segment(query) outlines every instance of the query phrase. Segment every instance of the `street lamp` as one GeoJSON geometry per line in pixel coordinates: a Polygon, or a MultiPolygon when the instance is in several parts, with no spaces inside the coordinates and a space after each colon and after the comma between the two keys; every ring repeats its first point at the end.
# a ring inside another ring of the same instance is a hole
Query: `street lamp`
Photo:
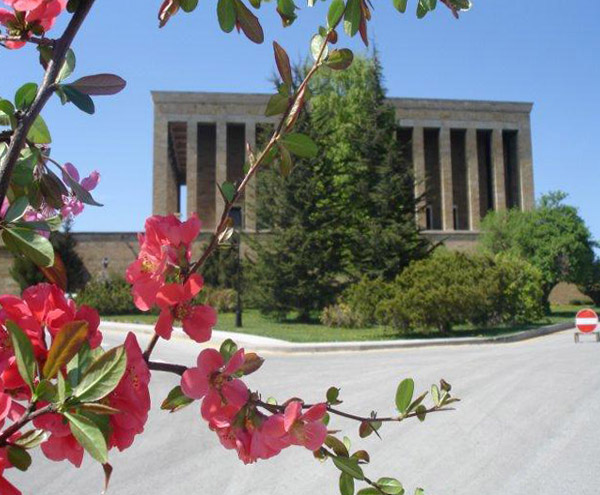
{"type": "Polygon", "coordinates": [[[235,324],[236,328],[240,328],[243,326],[242,319],[242,301],[241,294],[242,290],[241,275],[241,242],[242,220],[242,212],[241,207],[234,207],[229,211],[229,216],[233,222],[234,234],[232,241],[232,247],[237,250],[236,268],[236,280],[235,284],[236,296],[236,307],[235,314],[236,312],[235,324]]]}

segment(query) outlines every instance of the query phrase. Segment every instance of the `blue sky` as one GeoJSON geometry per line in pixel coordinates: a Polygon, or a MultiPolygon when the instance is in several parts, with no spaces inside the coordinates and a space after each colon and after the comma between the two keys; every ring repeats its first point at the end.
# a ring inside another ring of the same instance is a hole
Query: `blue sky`
{"type": "MultiPolygon", "coordinates": [[[[600,3],[595,0],[560,1],[556,0],[481,0],[457,22],[442,7],[422,21],[411,14],[400,15],[393,9],[391,0],[375,0],[376,8],[370,30],[383,62],[386,86],[390,96],[531,101],[535,104],[532,117],[536,194],[558,189],[569,192],[569,202],[579,207],[596,238],[600,238],[600,216],[597,212],[597,179],[600,150],[599,124],[600,38],[600,3]]],[[[74,45],[78,60],[75,77],[103,72],[117,73],[129,81],[126,90],[116,97],[97,97],[97,115],[87,116],[70,105],[63,108],[55,98],[43,111],[53,136],[53,156],[60,161],[73,161],[83,172],[99,169],[103,179],[96,193],[104,208],[89,207],[74,223],[77,231],[139,231],[151,209],[152,129],[151,90],[269,92],[273,68],[271,42],[275,39],[296,59],[304,57],[312,32],[325,19],[327,2],[312,8],[303,8],[298,21],[290,28],[283,29],[272,3],[263,5],[260,14],[266,34],[265,44],[257,46],[236,33],[226,34],[218,30],[214,0],[202,0],[194,14],[180,13],[159,31],[156,16],[160,1],[137,1],[97,3],[74,45]]],[[[12,96],[21,83],[40,80],[41,72],[33,47],[14,52],[0,51],[0,96],[12,96]]],[[[340,43],[363,51],[358,42],[342,37],[340,43]]],[[[64,17],[53,32],[57,34],[65,23],[64,17]]]]}

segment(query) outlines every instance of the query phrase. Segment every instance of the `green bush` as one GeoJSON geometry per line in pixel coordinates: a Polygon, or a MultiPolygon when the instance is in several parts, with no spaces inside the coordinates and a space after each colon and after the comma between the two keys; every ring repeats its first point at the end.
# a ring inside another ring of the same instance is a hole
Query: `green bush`
{"type": "Polygon", "coordinates": [[[219,313],[228,312],[235,312],[237,296],[235,289],[224,289],[205,286],[197,297],[197,302],[211,306],[219,313]]]}
{"type": "Polygon", "coordinates": [[[333,328],[357,328],[362,326],[360,322],[360,317],[357,316],[348,304],[342,303],[331,305],[322,310],[320,320],[323,325],[333,328]]]}
{"type": "MultiPolygon", "coordinates": [[[[596,306],[600,305],[600,260],[596,259],[593,263],[590,271],[584,282],[578,285],[579,290],[585,295],[591,299],[596,306]]],[[[588,304],[587,302],[583,304],[588,304]]]]}
{"type": "Polygon", "coordinates": [[[485,323],[500,323],[521,324],[541,319],[544,315],[544,305],[543,276],[540,270],[521,258],[508,255],[497,255],[487,277],[490,287],[488,305],[488,317],[485,323]]]}
{"type": "Polygon", "coordinates": [[[77,305],[85,304],[95,308],[102,315],[127,314],[135,314],[140,312],[134,305],[131,292],[131,286],[123,277],[114,275],[107,280],[94,279],[87,283],[84,289],[77,294],[77,305]]]}
{"type": "Polygon", "coordinates": [[[348,287],[344,292],[341,300],[353,314],[358,327],[367,327],[377,324],[376,312],[378,304],[383,300],[389,298],[391,289],[390,284],[385,282],[381,278],[371,279],[364,277],[358,282],[348,287]]]}
{"type": "Polygon", "coordinates": [[[389,297],[382,300],[377,307],[376,318],[379,322],[404,331],[435,327],[442,332],[447,332],[455,325],[471,323],[480,327],[507,323],[513,324],[539,320],[543,314],[542,274],[523,259],[500,255],[495,257],[438,250],[432,257],[412,264],[400,275],[392,285],[389,297]]]}

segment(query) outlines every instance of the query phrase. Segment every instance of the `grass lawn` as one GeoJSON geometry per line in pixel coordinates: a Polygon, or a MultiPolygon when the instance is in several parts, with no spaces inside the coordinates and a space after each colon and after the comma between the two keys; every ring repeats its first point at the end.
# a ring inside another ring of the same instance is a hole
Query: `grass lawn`
{"type": "MultiPolygon", "coordinates": [[[[457,327],[447,335],[443,335],[434,330],[402,334],[389,328],[379,327],[356,329],[342,329],[326,327],[318,323],[300,323],[292,321],[279,322],[262,316],[255,310],[246,310],[243,315],[243,328],[235,328],[235,315],[231,313],[220,314],[217,326],[218,330],[252,334],[295,342],[357,341],[374,340],[385,340],[401,338],[438,338],[444,336],[452,337],[493,336],[511,333],[550,324],[568,321],[573,321],[575,314],[583,306],[554,306],[551,315],[547,318],[534,324],[511,327],[506,326],[484,329],[469,326],[457,327]]],[[[157,316],[144,314],[142,315],[114,315],[102,317],[104,320],[125,322],[155,324],[157,316]]]]}

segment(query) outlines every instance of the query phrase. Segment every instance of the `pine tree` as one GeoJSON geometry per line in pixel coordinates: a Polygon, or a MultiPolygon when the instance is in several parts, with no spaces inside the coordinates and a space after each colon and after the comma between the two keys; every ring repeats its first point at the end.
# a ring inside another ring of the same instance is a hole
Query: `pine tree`
{"type": "Polygon", "coordinates": [[[263,171],[259,176],[259,216],[269,227],[270,235],[258,241],[256,263],[253,270],[254,303],[265,312],[272,312],[282,315],[295,309],[303,319],[332,302],[347,284],[365,275],[391,280],[411,261],[427,254],[428,244],[419,234],[415,224],[415,204],[412,172],[396,142],[395,110],[386,102],[379,62],[374,58],[356,58],[350,69],[340,72],[328,71],[314,79],[309,109],[298,125],[298,130],[310,136],[319,146],[319,157],[310,160],[298,159],[290,176],[284,179],[274,170],[263,171]]]}

